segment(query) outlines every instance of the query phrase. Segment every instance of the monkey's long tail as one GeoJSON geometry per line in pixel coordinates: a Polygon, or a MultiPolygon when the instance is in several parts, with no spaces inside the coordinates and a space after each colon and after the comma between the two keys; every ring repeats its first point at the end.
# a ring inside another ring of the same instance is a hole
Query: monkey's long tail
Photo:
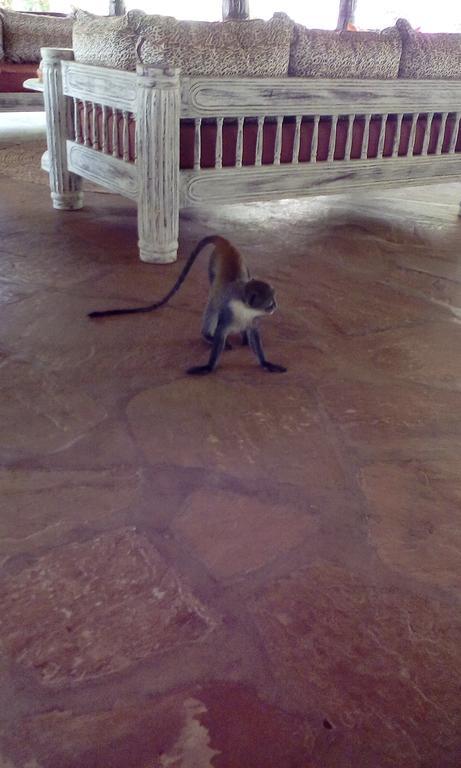
{"type": "Polygon", "coordinates": [[[141,313],[146,313],[158,309],[167,303],[174,294],[178,291],[188,274],[200,251],[209,244],[213,244],[224,239],[219,236],[207,236],[201,240],[190,254],[185,265],[176,282],[167,294],[160,300],[150,305],[133,308],[128,308],[114,309],[102,311],[94,311],[88,314],[88,317],[92,319],[95,318],[118,315],[141,313]]]}

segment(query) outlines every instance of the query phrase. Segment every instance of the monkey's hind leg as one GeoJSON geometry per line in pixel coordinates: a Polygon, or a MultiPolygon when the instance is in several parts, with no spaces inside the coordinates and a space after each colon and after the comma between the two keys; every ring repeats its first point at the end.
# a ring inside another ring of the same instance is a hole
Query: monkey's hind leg
{"type": "MultiPolygon", "coordinates": [[[[214,341],[215,334],[218,321],[218,313],[210,300],[205,309],[202,324],[202,330],[201,332],[202,336],[206,342],[212,345],[214,341]]],[[[231,343],[226,338],[225,345],[225,350],[232,350],[233,348],[231,343]]]]}
{"type": "Polygon", "coordinates": [[[205,375],[211,373],[216,367],[219,359],[225,347],[226,342],[227,328],[226,324],[222,323],[218,323],[213,339],[213,345],[211,351],[209,360],[206,365],[190,367],[186,372],[190,375],[205,375]]]}
{"type": "Polygon", "coordinates": [[[257,357],[260,364],[264,369],[270,372],[278,372],[282,373],[287,371],[287,367],[272,363],[266,360],[260,337],[259,332],[254,328],[248,329],[248,339],[250,347],[257,357]]]}

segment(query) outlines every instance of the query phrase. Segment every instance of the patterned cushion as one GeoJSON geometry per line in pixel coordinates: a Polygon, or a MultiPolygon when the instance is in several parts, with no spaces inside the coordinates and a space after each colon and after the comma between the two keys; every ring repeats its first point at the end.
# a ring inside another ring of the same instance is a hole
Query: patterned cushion
{"type": "Polygon", "coordinates": [[[422,33],[414,31],[406,20],[400,18],[396,23],[402,39],[402,53],[399,74],[400,78],[427,79],[461,79],[461,34],[451,33],[422,33]]]}
{"type": "Polygon", "coordinates": [[[392,29],[381,32],[371,32],[312,30],[297,24],[295,26],[290,56],[289,75],[317,78],[346,79],[390,79],[397,78],[402,44],[397,30],[392,29]]]}
{"type": "Polygon", "coordinates": [[[94,15],[78,9],[73,30],[73,46],[75,60],[81,63],[126,70],[136,70],[136,58],[135,47],[137,35],[132,24],[132,11],[123,16],[100,17],[94,15]]]}
{"type": "Polygon", "coordinates": [[[1,9],[0,14],[2,19],[3,35],[3,48],[4,58],[10,61],[19,63],[40,62],[40,47],[55,47],[70,48],[72,44],[72,31],[73,19],[68,18],[29,14],[1,9]]]}
{"type": "Polygon", "coordinates": [[[1,12],[0,13],[0,60],[1,62],[4,58],[3,37],[3,22],[1,12]]]}
{"type": "Polygon", "coordinates": [[[139,15],[137,26],[139,33],[138,53],[143,63],[153,65],[167,64],[181,69],[181,74],[188,75],[226,77],[282,77],[288,75],[289,52],[293,23],[283,14],[278,14],[268,21],[256,20],[216,22],[198,22],[177,20],[171,17],[139,15]]]}

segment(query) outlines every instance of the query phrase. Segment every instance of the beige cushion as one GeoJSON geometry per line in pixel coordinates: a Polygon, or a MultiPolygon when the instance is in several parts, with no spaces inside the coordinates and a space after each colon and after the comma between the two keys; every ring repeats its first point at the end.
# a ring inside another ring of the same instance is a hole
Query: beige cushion
{"type": "Polygon", "coordinates": [[[3,36],[3,50],[4,58],[15,63],[40,62],[40,47],[70,48],[72,44],[72,31],[73,19],[68,18],[29,14],[2,9],[0,14],[2,18],[3,36]]]}
{"type": "Polygon", "coordinates": [[[155,66],[165,64],[180,68],[183,75],[230,77],[282,77],[288,75],[289,51],[293,23],[283,14],[275,16],[270,21],[254,20],[242,21],[208,22],[180,21],[173,18],[139,14],[137,26],[139,34],[138,50],[142,63],[155,66]]]}
{"type": "Polygon", "coordinates": [[[406,20],[400,19],[395,23],[402,37],[402,53],[399,74],[400,78],[427,79],[461,79],[461,34],[451,33],[422,33],[414,31],[406,20]]]}
{"type": "Polygon", "coordinates": [[[3,23],[1,13],[0,11],[0,60],[1,62],[4,58],[3,37],[3,23]]]}
{"type": "Polygon", "coordinates": [[[132,24],[132,12],[122,16],[100,17],[78,9],[73,30],[73,46],[75,60],[81,63],[126,70],[136,70],[136,60],[135,47],[137,35],[132,24]]]}
{"type": "Polygon", "coordinates": [[[299,24],[295,25],[290,57],[289,75],[317,78],[344,79],[397,79],[401,52],[401,41],[398,31],[394,29],[377,32],[333,31],[308,29],[299,24]]]}

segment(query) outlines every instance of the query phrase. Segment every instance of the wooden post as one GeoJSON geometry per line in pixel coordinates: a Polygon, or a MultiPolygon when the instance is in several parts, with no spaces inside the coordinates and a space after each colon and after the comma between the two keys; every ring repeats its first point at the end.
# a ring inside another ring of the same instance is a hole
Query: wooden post
{"type": "Polygon", "coordinates": [[[126,12],[124,0],[109,0],[109,16],[123,16],[126,12]]]}
{"type": "Polygon", "coordinates": [[[79,209],[83,206],[82,184],[81,177],[69,172],[67,166],[67,148],[66,144],[68,127],[68,118],[66,100],[63,94],[61,66],[61,60],[73,60],[73,53],[72,49],[41,48],[44,96],[49,167],[49,180],[54,208],[62,210],[74,210],[79,209]]]}
{"type": "Polygon", "coordinates": [[[140,257],[142,261],[153,263],[170,263],[177,259],[179,223],[179,149],[180,103],[179,69],[159,69],[137,65],[138,85],[136,128],[136,160],[138,171],[138,228],[140,257]]]}
{"type": "Polygon", "coordinates": [[[230,20],[245,20],[249,18],[249,0],[222,0],[222,13],[223,21],[230,20]]]}
{"type": "Polygon", "coordinates": [[[340,0],[340,4],[338,20],[337,27],[338,30],[346,30],[349,23],[350,24],[354,24],[357,0],[340,0]]]}

